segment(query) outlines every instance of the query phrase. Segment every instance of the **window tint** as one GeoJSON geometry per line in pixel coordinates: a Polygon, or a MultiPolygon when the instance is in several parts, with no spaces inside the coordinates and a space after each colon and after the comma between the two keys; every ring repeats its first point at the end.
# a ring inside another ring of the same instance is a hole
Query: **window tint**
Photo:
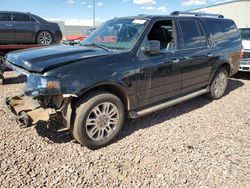
{"type": "Polygon", "coordinates": [[[174,30],[173,21],[171,20],[163,20],[155,23],[152,28],[149,32],[147,38],[147,40],[158,40],[160,43],[160,48],[161,52],[164,52],[171,51],[175,50],[174,30]]]}
{"type": "Polygon", "coordinates": [[[11,21],[11,13],[0,13],[0,21],[11,21]]]}
{"type": "Polygon", "coordinates": [[[240,35],[233,21],[229,20],[220,19],[214,20],[216,19],[212,19],[208,20],[207,18],[207,21],[206,21],[213,35],[214,40],[217,46],[222,46],[235,44],[239,44],[240,42],[240,35]]]}
{"type": "Polygon", "coordinates": [[[14,13],[14,16],[13,21],[30,21],[30,16],[25,14],[14,13]]]}
{"type": "Polygon", "coordinates": [[[199,29],[197,24],[195,20],[189,19],[180,19],[179,22],[182,32],[184,45],[181,47],[186,48],[194,48],[206,46],[207,44],[206,38],[204,33],[202,29],[199,29]]]}

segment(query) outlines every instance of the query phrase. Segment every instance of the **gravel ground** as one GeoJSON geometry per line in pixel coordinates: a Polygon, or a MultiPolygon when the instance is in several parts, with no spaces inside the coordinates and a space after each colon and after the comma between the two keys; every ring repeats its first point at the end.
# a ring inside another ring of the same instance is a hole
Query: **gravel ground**
{"type": "Polygon", "coordinates": [[[92,151],[76,143],[68,133],[59,133],[55,131],[61,127],[57,122],[52,122],[46,125],[38,125],[25,129],[20,129],[7,112],[4,102],[5,97],[20,94],[25,84],[19,83],[24,79],[17,76],[12,72],[6,72],[5,75],[8,85],[0,86],[0,183],[0,187],[132,187],[250,187],[250,74],[241,74],[230,80],[227,93],[221,100],[211,101],[202,97],[197,98],[136,120],[128,120],[116,143],[98,150],[92,151]]]}

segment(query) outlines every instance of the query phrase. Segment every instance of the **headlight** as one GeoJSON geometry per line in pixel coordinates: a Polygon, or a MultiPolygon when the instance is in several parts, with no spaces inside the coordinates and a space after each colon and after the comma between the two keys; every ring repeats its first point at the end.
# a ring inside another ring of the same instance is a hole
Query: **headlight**
{"type": "Polygon", "coordinates": [[[61,94],[61,84],[59,79],[55,77],[44,77],[30,74],[27,80],[27,82],[25,90],[25,94],[30,96],[34,96],[51,95],[57,95],[61,94]]]}

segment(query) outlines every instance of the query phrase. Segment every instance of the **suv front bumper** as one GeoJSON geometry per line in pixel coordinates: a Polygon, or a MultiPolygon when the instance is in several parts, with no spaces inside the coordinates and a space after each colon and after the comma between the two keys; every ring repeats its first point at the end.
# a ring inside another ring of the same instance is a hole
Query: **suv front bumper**
{"type": "Polygon", "coordinates": [[[250,72],[250,59],[246,60],[243,59],[240,64],[240,66],[239,71],[250,72]]]}
{"type": "Polygon", "coordinates": [[[42,108],[38,101],[32,98],[33,97],[28,97],[23,95],[19,95],[11,98],[6,98],[6,103],[11,112],[11,113],[21,127],[28,127],[29,125],[33,125],[41,121],[45,122],[49,121],[49,120],[52,115],[56,115],[56,110],[49,108],[46,109],[42,108]]]}
{"type": "Polygon", "coordinates": [[[71,116],[72,112],[71,103],[71,96],[68,96],[64,98],[61,106],[59,109],[51,108],[45,108],[41,106],[40,102],[32,97],[27,96],[23,95],[19,95],[11,98],[7,98],[6,100],[6,104],[10,110],[10,112],[13,116],[21,128],[27,127],[31,125],[34,125],[40,122],[47,122],[52,118],[56,117],[61,120],[63,126],[64,127],[57,131],[62,131],[69,130],[70,128],[71,116]]]}

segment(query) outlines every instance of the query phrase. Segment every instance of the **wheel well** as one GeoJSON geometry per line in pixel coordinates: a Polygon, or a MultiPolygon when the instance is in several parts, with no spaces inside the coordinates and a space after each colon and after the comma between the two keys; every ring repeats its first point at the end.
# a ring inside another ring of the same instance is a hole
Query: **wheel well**
{"type": "Polygon", "coordinates": [[[229,64],[228,63],[224,63],[219,67],[221,68],[225,68],[226,72],[227,70],[228,76],[230,76],[231,68],[229,64]]]}
{"type": "Polygon", "coordinates": [[[125,111],[127,111],[129,108],[129,100],[127,96],[123,90],[117,86],[111,85],[113,84],[109,84],[107,85],[103,85],[92,88],[77,98],[73,98],[72,103],[73,109],[75,105],[78,100],[83,97],[91,93],[99,91],[105,91],[115,95],[116,96],[120,99],[124,106],[125,111]]]}
{"type": "Polygon", "coordinates": [[[53,42],[54,41],[54,37],[52,33],[49,31],[45,29],[41,29],[43,30],[39,30],[36,34],[36,42],[37,40],[38,34],[43,31],[46,31],[50,33],[52,37],[53,42]]]}

